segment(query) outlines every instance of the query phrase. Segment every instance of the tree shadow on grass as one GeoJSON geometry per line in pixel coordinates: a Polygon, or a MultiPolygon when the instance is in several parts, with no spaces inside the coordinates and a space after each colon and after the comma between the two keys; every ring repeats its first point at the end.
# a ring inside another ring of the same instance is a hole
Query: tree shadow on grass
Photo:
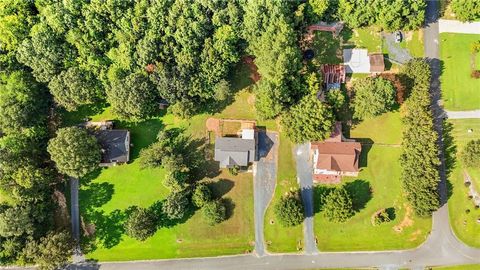
{"type": "Polygon", "coordinates": [[[231,180],[222,178],[217,181],[213,182],[210,182],[208,185],[212,192],[213,197],[216,198],[220,198],[226,194],[235,186],[235,182],[231,180]]]}
{"type": "Polygon", "coordinates": [[[136,123],[126,122],[121,121],[116,123],[118,128],[128,129],[130,131],[131,135],[130,162],[138,158],[140,151],[144,148],[155,142],[157,139],[158,132],[166,128],[161,119],[155,118],[136,123]]]}
{"type": "Polygon", "coordinates": [[[86,213],[90,212],[95,208],[100,207],[105,204],[111,200],[114,193],[114,185],[110,183],[106,182],[100,183],[91,183],[86,185],[87,189],[79,189],[79,196],[82,202],[80,205],[80,209],[82,213],[86,213]]]}
{"type": "Polygon", "coordinates": [[[124,228],[123,224],[128,216],[125,212],[117,209],[107,214],[103,211],[96,211],[88,215],[88,218],[91,223],[95,224],[95,237],[97,242],[101,243],[103,247],[107,248],[111,248],[119,244],[124,233],[124,228]]]}
{"type": "Polygon", "coordinates": [[[224,198],[221,198],[221,202],[225,205],[226,209],[226,219],[228,219],[232,217],[234,213],[235,205],[234,201],[230,198],[228,197],[224,198]]]}
{"type": "Polygon", "coordinates": [[[165,215],[162,209],[163,205],[165,202],[165,200],[160,200],[155,202],[149,207],[149,211],[151,211],[154,215],[156,217],[157,229],[166,228],[170,228],[180,224],[182,224],[189,220],[194,214],[195,213],[195,209],[191,206],[188,207],[183,217],[179,219],[172,219],[165,215]]]}
{"type": "Polygon", "coordinates": [[[364,180],[359,179],[355,180],[356,181],[345,183],[344,187],[350,195],[352,199],[353,206],[354,212],[358,212],[366,207],[365,206],[372,197],[372,192],[371,188],[370,183],[364,180]]]}

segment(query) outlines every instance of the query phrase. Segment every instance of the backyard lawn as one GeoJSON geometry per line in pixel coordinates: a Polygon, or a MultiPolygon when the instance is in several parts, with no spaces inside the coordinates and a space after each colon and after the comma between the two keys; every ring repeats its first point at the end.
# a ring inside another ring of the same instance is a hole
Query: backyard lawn
{"type": "Polygon", "coordinates": [[[424,55],[423,31],[422,29],[421,29],[414,31],[406,32],[406,37],[405,35],[404,41],[401,42],[401,46],[408,49],[412,57],[423,57],[424,55]]]}
{"type": "Polygon", "coordinates": [[[365,28],[359,28],[353,29],[344,28],[341,33],[343,40],[344,46],[349,47],[364,48],[368,49],[368,53],[382,52],[382,39],[380,29],[373,27],[367,27],[365,28]]]}
{"type": "Polygon", "coordinates": [[[363,144],[360,164],[361,170],[358,177],[344,177],[342,183],[352,196],[354,207],[356,212],[353,218],[343,224],[329,222],[320,210],[320,195],[333,186],[318,185],[315,189],[315,232],[318,242],[318,247],[320,251],[375,250],[402,249],[413,248],[424,242],[431,229],[431,218],[425,219],[416,217],[403,194],[400,177],[401,169],[399,163],[399,158],[402,150],[398,144],[401,142],[401,126],[398,112],[391,112],[361,123],[350,131],[350,138],[362,138],[366,142],[373,142],[373,146],[363,144]],[[390,222],[377,226],[373,226],[371,220],[374,213],[383,208],[394,208],[394,219],[390,222]]]}
{"type": "Polygon", "coordinates": [[[294,227],[286,228],[281,225],[277,222],[272,223],[269,221],[276,220],[273,209],[275,204],[281,197],[284,194],[292,189],[296,191],[299,187],[296,178],[296,167],[295,160],[293,156],[293,145],[290,140],[281,134],[280,138],[279,157],[277,182],[274,196],[266,212],[265,219],[265,240],[267,244],[267,250],[271,252],[295,252],[302,248],[303,248],[303,224],[294,227]]]}
{"type": "MultiPolygon", "coordinates": [[[[467,142],[473,139],[480,139],[480,119],[459,119],[457,120],[449,120],[448,123],[452,124],[453,128],[450,134],[453,137],[454,145],[449,152],[453,155],[457,152],[457,160],[450,167],[452,171],[449,176],[449,180],[453,188],[453,192],[449,200],[449,204],[450,222],[457,237],[470,246],[480,247],[480,225],[477,221],[480,217],[480,209],[475,209],[474,205],[471,200],[467,197],[468,191],[464,184],[464,175],[463,177],[464,168],[461,161],[458,156],[467,142]],[[471,133],[467,132],[470,128],[474,131],[471,133]],[[470,211],[468,214],[467,209],[470,211]]],[[[480,168],[468,168],[467,171],[473,181],[473,184],[477,191],[480,192],[480,168]]]]}
{"type": "Polygon", "coordinates": [[[480,265],[460,265],[458,266],[439,267],[434,267],[430,269],[434,270],[480,270],[480,265]]]}
{"type": "MultiPolygon", "coordinates": [[[[445,109],[456,111],[480,109],[480,79],[471,78],[471,46],[473,42],[480,40],[480,35],[466,34],[440,33],[440,54],[443,65],[443,73],[441,77],[443,100],[445,109]]],[[[480,54],[478,54],[475,60],[477,69],[480,69],[480,54]]]]}

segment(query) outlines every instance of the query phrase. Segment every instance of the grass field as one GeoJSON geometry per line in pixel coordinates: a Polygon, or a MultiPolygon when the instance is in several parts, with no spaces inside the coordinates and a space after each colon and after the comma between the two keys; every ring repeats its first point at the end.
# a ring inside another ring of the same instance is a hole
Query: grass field
{"type": "Polygon", "coordinates": [[[350,131],[350,137],[362,139],[373,142],[373,146],[362,144],[361,169],[359,177],[345,177],[342,182],[353,198],[354,208],[356,212],[353,218],[344,224],[330,223],[319,210],[321,196],[329,186],[320,185],[315,187],[315,234],[318,240],[318,248],[323,251],[372,250],[404,249],[416,247],[424,241],[431,228],[431,219],[421,219],[414,215],[403,194],[400,178],[401,169],[399,163],[399,158],[402,150],[398,145],[392,146],[384,146],[380,144],[399,144],[401,140],[401,125],[398,112],[391,112],[361,123],[350,131]],[[372,226],[371,219],[375,212],[383,208],[394,208],[394,218],[391,222],[376,226],[372,226]],[[401,231],[394,230],[400,227],[401,231]]]}
{"type": "Polygon", "coordinates": [[[274,196],[265,215],[265,240],[267,243],[267,250],[271,252],[296,252],[299,248],[303,248],[303,224],[289,228],[282,227],[278,222],[270,223],[271,220],[275,221],[275,217],[273,207],[280,197],[291,189],[295,190],[299,188],[296,178],[296,167],[293,155],[293,145],[288,138],[281,135],[280,139],[279,158],[277,182],[274,196]]]}
{"type": "MultiPolygon", "coordinates": [[[[470,47],[473,42],[480,40],[480,35],[466,34],[440,33],[440,54],[443,65],[443,73],[441,79],[444,107],[448,110],[458,111],[463,110],[467,110],[480,109],[480,79],[471,78],[471,54],[470,47]]],[[[480,54],[477,54],[476,61],[476,67],[480,70],[480,54]]]]}
{"type": "MultiPolygon", "coordinates": [[[[470,246],[480,247],[480,225],[477,221],[480,217],[480,209],[475,209],[471,200],[467,198],[468,191],[464,184],[463,173],[464,168],[461,161],[458,157],[467,142],[474,139],[480,139],[480,119],[460,119],[447,121],[454,126],[450,133],[454,141],[454,145],[449,152],[452,156],[456,153],[457,158],[455,163],[450,165],[452,171],[449,176],[449,180],[453,188],[453,192],[449,200],[450,222],[457,237],[470,246]],[[468,129],[473,129],[473,133],[467,133],[468,129]],[[466,211],[467,209],[471,211],[468,214],[466,211]]],[[[468,168],[467,171],[472,178],[476,190],[480,192],[480,168],[468,168]]]]}
{"type": "Polygon", "coordinates": [[[352,29],[344,28],[341,33],[343,39],[344,44],[346,47],[367,48],[369,53],[382,52],[382,39],[380,29],[373,27],[368,27],[364,28],[359,28],[351,30],[352,29]]]}
{"type": "Polygon", "coordinates": [[[423,31],[421,28],[420,30],[412,31],[408,33],[406,39],[401,43],[402,47],[403,47],[407,48],[412,56],[413,57],[423,57],[424,55],[423,31]]]}

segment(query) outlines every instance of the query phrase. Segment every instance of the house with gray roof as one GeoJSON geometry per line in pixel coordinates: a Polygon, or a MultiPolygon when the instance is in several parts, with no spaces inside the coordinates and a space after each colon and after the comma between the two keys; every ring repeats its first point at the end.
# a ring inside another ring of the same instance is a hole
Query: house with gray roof
{"type": "Polygon", "coordinates": [[[254,130],[248,130],[244,129],[242,132],[242,137],[217,137],[215,141],[215,147],[214,160],[220,162],[220,168],[229,168],[237,166],[241,167],[246,166],[250,163],[256,160],[256,148],[257,146],[255,132],[254,130]]]}

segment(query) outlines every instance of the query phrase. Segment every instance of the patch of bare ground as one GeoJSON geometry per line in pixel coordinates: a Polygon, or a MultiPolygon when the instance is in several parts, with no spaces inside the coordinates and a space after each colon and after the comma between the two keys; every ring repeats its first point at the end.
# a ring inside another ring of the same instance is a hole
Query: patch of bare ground
{"type": "Polygon", "coordinates": [[[412,218],[413,212],[413,210],[410,205],[404,204],[404,206],[406,210],[405,216],[404,217],[400,224],[397,225],[393,227],[393,230],[399,233],[403,231],[404,228],[412,226],[414,222],[412,218]]]}

